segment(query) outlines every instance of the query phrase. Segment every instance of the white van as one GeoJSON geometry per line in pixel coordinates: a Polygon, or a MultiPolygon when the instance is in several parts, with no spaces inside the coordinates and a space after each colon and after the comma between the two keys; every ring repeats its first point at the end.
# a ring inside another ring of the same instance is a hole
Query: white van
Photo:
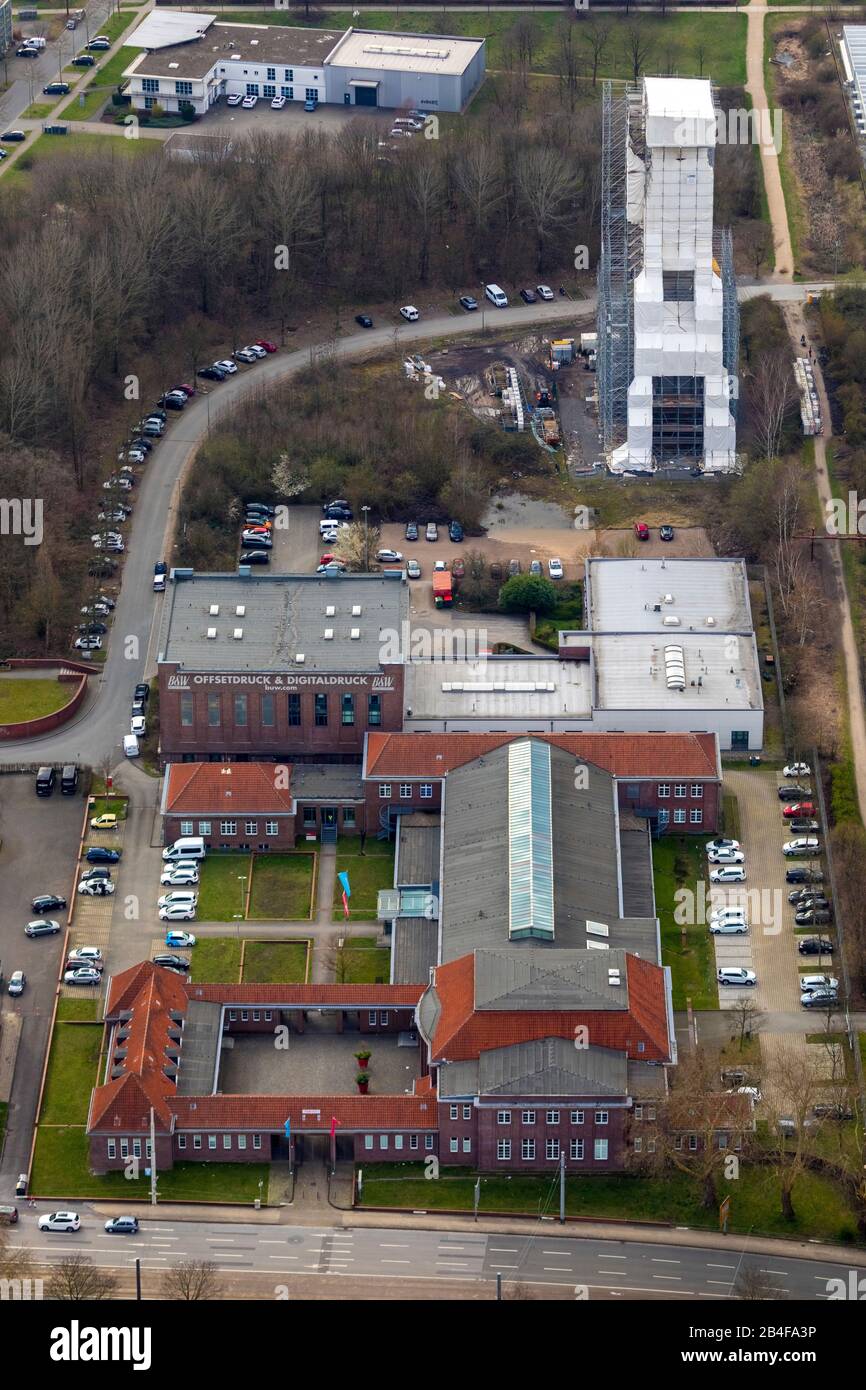
{"type": "Polygon", "coordinates": [[[129,758],[133,758],[140,755],[139,738],[133,734],[129,734],[123,737],[123,750],[125,755],[129,758]]]}
{"type": "Polygon", "coordinates": [[[207,853],[203,838],[199,836],[178,838],[172,845],[165,848],[162,855],[163,859],[169,861],[185,858],[190,859],[203,859],[207,853]]]}
{"type": "Polygon", "coordinates": [[[492,283],[485,285],[485,296],[497,307],[503,308],[507,307],[508,303],[507,297],[501,288],[497,285],[492,283]]]}

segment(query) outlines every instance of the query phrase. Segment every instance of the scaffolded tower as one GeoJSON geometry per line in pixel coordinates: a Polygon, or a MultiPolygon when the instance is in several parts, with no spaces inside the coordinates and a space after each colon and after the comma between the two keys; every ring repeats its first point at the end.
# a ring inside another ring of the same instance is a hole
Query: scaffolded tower
{"type": "Polygon", "coordinates": [[[603,442],[612,472],[648,472],[673,464],[699,464],[705,471],[731,471],[736,467],[735,416],[738,321],[730,235],[722,235],[715,248],[712,221],[716,115],[709,81],[647,78],[641,86],[614,95],[611,83],[604,83],[603,101],[602,233],[599,278],[599,392],[603,442]]]}

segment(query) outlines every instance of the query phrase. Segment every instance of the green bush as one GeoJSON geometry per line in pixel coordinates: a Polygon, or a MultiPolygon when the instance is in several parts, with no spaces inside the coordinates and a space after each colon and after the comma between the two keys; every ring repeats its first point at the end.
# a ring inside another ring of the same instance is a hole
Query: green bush
{"type": "Polygon", "coordinates": [[[499,599],[500,607],[507,612],[524,612],[551,613],[557,606],[557,590],[552,582],[539,575],[514,575],[507,580],[500,590],[499,599]]]}

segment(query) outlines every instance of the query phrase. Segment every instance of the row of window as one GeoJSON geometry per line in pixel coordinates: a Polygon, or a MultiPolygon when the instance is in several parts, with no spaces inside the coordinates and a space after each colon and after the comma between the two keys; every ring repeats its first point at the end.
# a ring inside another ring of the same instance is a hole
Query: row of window
{"type": "MultiPolygon", "coordinates": [[[[399,784],[399,798],[404,799],[411,799],[415,789],[413,784],[399,784]]],[[[433,795],[433,783],[420,783],[419,790],[421,799],[431,799],[433,795]]],[[[379,783],[379,799],[390,799],[392,795],[392,783],[379,783]]]]}
{"type": "MultiPolygon", "coordinates": [[[[121,1159],[141,1158],[143,1142],[140,1138],[120,1138],[119,1141],[110,1137],[107,1141],[107,1157],[114,1160],[117,1156],[117,1146],[119,1142],[121,1159]]],[[[222,1150],[231,1150],[235,1140],[238,1151],[247,1150],[247,1135],[238,1135],[222,1134],[222,1150]]],[[[207,1135],[207,1148],[212,1151],[218,1148],[218,1135],[207,1135]]],[[[262,1134],[252,1134],[252,1148],[259,1151],[262,1147],[262,1134]]],[[[193,1150],[201,1150],[203,1146],[201,1134],[193,1134],[193,1150]]],[[[184,1151],[187,1147],[187,1136],[182,1134],[177,1137],[178,1148],[184,1151]]],[[[144,1141],[144,1156],[149,1160],[152,1155],[150,1139],[144,1141]]]]}
{"type": "MultiPolygon", "coordinates": [[[[262,728],[276,727],[276,693],[264,692],[259,694],[259,723],[262,728]]],[[[246,727],[248,723],[250,694],[237,692],[232,698],[233,727],[246,727]]],[[[209,728],[219,728],[222,723],[223,694],[211,691],[207,696],[207,722],[209,728]]],[[[329,694],[324,692],[314,694],[314,724],[319,727],[327,727],[329,720],[329,694]]],[[[355,695],[346,693],[338,696],[340,721],[343,726],[352,726],[355,722],[355,695]]],[[[287,693],[287,725],[297,727],[302,725],[302,695],[298,693],[287,693]]],[[[183,691],[180,700],[181,727],[192,727],[194,722],[193,691],[183,691]]],[[[367,723],[369,727],[381,726],[381,695],[372,694],[367,697],[367,723]]]]}
{"type": "MultiPolygon", "coordinates": [[[[379,1150],[387,1151],[392,1141],[395,1150],[400,1151],[404,1150],[404,1136],[400,1134],[393,1135],[379,1134],[379,1150]]],[[[434,1147],[434,1136],[431,1132],[424,1135],[424,1150],[431,1151],[434,1147]]],[[[416,1133],[408,1135],[409,1143],[409,1150],[417,1151],[419,1147],[419,1137],[416,1133]]],[[[364,1147],[366,1151],[373,1151],[375,1136],[369,1134],[364,1136],[364,1147]]]]}
{"type": "MultiPolygon", "coordinates": [[[[703,794],[703,783],[691,784],[687,793],[687,784],[673,784],[673,794],[674,798],[685,798],[687,794],[694,798],[701,798],[703,794]]],[[[666,798],[670,796],[671,790],[671,784],[662,783],[657,786],[657,794],[659,798],[666,798]]]]}
{"type": "MultiPolygon", "coordinates": [[[[702,808],[694,808],[689,811],[689,815],[688,819],[691,824],[702,824],[703,818],[702,808]]],[[[684,824],[686,821],[686,809],[678,808],[674,810],[673,819],[674,824],[684,824]]],[[[660,808],[658,814],[659,825],[663,825],[668,824],[670,820],[670,813],[666,808],[660,808]]]]}
{"type": "MultiPolygon", "coordinates": [[[[470,1104],[450,1104],[449,1111],[451,1121],[460,1118],[462,1109],[462,1120],[471,1120],[474,1106],[470,1104]]],[[[561,1120],[561,1110],[552,1108],[545,1111],[545,1123],[558,1126],[561,1120]]],[[[537,1118],[537,1111],[533,1109],[523,1109],[520,1113],[522,1124],[535,1125],[537,1118]]],[[[509,1125],[512,1121],[512,1110],[500,1108],[497,1112],[497,1125],[509,1125]]],[[[585,1109],[570,1109],[570,1124],[579,1125],[585,1123],[585,1109]]],[[[596,1125],[606,1125],[609,1121],[609,1112],[605,1110],[595,1110],[594,1115],[596,1125]]]]}
{"type": "MultiPolygon", "coordinates": [[[[273,1010],[246,1010],[228,1009],[228,1020],[232,1022],[237,1021],[239,1017],[241,1022],[248,1022],[251,1017],[253,1022],[272,1022],[273,1010]]],[[[389,1011],[383,1011],[369,1010],[368,1015],[368,1026],[372,1027],[379,1026],[387,1027],[389,1023],[389,1011]]]]}
{"type": "MultiPolygon", "coordinates": [[[[209,820],[180,820],[179,825],[179,836],[189,836],[196,834],[202,836],[211,836],[213,832],[213,822],[209,820]]],[[[234,820],[223,820],[218,823],[220,835],[233,838],[238,832],[238,822],[234,820]]],[[[351,829],[356,826],[356,807],[342,807],[342,823],[344,828],[351,829]]],[[[305,827],[316,826],[318,819],[318,811],[316,807],[303,807],[303,823],[305,827]]],[[[264,822],[264,832],[267,836],[278,837],[280,828],[278,821],[268,820],[264,822]]],[[[259,822],[250,820],[243,823],[243,835],[257,836],[259,832],[259,822]]]]}
{"type": "MultiPolygon", "coordinates": [[[[262,96],[266,98],[272,98],[276,95],[275,76],[275,69],[268,69],[268,76],[270,81],[260,87],[259,82],[246,82],[246,95],[262,96]]],[[[319,100],[319,92],[317,88],[306,88],[305,93],[305,100],[319,100]]],[[[293,99],[293,87],[282,86],[281,93],[289,99],[293,99]]]]}
{"type": "MultiPolygon", "coordinates": [[[[571,1161],[583,1161],[585,1157],[585,1140],[572,1138],[569,1142],[568,1156],[571,1161]]],[[[560,1161],[563,1152],[558,1139],[545,1140],[545,1160],[550,1161],[560,1161]]],[[[593,1160],[598,1161],[608,1161],[609,1143],[608,1139],[594,1139],[593,1144],[593,1160]]],[[[520,1142],[520,1158],[525,1161],[533,1161],[536,1157],[536,1140],[523,1138],[520,1142]]],[[[512,1140],[500,1138],[497,1142],[497,1161],[509,1161],[512,1157],[512,1140]]],[[[451,1152],[456,1152],[455,1145],[457,1141],[451,1139],[451,1152]]]]}

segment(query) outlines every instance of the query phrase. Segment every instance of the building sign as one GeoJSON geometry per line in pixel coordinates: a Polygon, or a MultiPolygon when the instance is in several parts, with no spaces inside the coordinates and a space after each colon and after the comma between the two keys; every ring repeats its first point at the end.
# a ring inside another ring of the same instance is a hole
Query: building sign
{"type": "Polygon", "coordinates": [[[250,674],[197,674],[173,673],[168,678],[167,691],[188,691],[199,688],[254,686],[269,691],[281,690],[294,691],[304,688],[352,687],[357,688],[369,688],[375,692],[394,692],[395,686],[391,676],[347,674],[262,675],[250,674]]]}

